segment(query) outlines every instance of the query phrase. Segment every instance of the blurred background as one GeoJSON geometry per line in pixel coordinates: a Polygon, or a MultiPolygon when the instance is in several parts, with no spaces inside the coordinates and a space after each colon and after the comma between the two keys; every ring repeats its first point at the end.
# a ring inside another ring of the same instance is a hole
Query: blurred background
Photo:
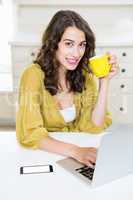
{"type": "Polygon", "coordinates": [[[133,108],[132,104],[133,100],[133,0],[62,0],[8,0],[0,0],[0,78],[0,129],[15,129],[19,81],[20,76],[22,72],[34,59],[40,46],[41,38],[44,31],[49,21],[56,11],[63,9],[70,9],[80,13],[87,21],[96,35],[96,53],[101,54],[109,51],[117,55],[120,66],[120,70],[119,74],[111,83],[109,93],[109,109],[113,116],[114,123],[133,123],[133,108]]]}

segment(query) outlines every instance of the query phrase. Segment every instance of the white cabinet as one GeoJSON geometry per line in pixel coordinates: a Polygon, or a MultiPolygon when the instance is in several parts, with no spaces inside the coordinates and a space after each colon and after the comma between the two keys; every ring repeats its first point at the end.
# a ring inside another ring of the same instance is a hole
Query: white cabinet
{"type": "Polygon", "coordinates": [[[14,110],[16,102],[16,94],[10,91],[1,91],[0,96],[0,106],[1,104],[0,113],[0,126],[4,126],[6,125],[13,126],[15,123],[15,117],[12,116],[15,116],[15,110],[14,110]]]}
{"type": "Polygon", "coordinates": [[[114,121],[116,122],[125,123],[133,123],[133,108],[132,104],[133,100],[133,56],[133,48],[132,44],[128,45],[125,44],[125,46],[121,44],[122,45],[114,46],[101,46],[100,49],[100,53],[111,52],[117,55],[118,60],[120,69],[119,73],[115,78],[110,81],[109,96],[109,108],[112,113],[114,121]]]}
{"type": "Polygon", "coordinates": [[[12,64],[12,68],[13,84],[13,89],[14,91],[18,91],[19,82],[20,76],[21,74],[24,69],[25,68],[31,63],[32,63],[35,58],[36,55],[38,50],[38,46],[34,45],[25,45],[21,43],[19,44],[15,44],[11,45],[12,64]]]}

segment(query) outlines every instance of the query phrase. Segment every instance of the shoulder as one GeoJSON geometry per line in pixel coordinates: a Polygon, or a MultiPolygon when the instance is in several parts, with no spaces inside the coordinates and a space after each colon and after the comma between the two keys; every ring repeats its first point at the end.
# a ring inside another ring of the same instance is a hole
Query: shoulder
{"type": "Polygon", "coordinates": [[[42,85],[40,84],[43,84],[44,77],[44,73],[41,69],[40,65],[36,64],[32,63],[34,64],[31,64],[24,68],[21,74],[20,79],[19,85],[23,87],[38,88],[42,85]]]}
{"type": "Polygon", "coordinates": [[[38,79],[43,79],[44,77],[44,73],[41,68],[39,64],[33,64],[35,63],[31,64],[24,68],[24,70],[22,72],[21,77],[30,77],[34,76],[40,78],[38,79]]]}

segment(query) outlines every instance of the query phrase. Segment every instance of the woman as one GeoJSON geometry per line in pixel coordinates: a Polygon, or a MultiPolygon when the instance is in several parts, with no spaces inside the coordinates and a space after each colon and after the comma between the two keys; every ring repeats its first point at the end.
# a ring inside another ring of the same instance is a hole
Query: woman
{"type": "Polygon", "coordinates": [[[27,67],[22,74],[20,82],[19,101],[19,109],[17,113],[16,126],[17,137],[19,142],[25,147],[36,148],[51,152],[57,153],[62,155],[71,157],[86,165],[91,166],[95,163],[97,150],[92,147],[80,147],[76,145],[59,141],[49,136],[48,132],[55,131],[72,131],[96,133],[101,132],[110,125],[112,121],[110,116],[107,111],[107,98],[110,79],[116,75],[118,70],[116,58],[115,56],[111,55],[109,61],[112,67],[109,74],[105,77],[99,79],[99,89],[97,94],[96,86],[93,75],[89,69],[88,61],[90,57],[95,56],[95,38],[93,33],[87,22],[78,14],[76,12],[67,10],[58,11],[53,17],[44,33],[42,41],[42,46],[34,63],[27,67]]]}

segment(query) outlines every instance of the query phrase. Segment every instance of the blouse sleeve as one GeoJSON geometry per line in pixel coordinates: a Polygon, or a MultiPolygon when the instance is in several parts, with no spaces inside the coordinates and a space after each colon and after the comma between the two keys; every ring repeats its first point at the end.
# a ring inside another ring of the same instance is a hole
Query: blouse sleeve
{"type": "Polygon", "coordinates": [[[99,133],[103,131],[105,129],[112,123],[111,115],[107,110],[106,113],[105,118],[103,124],[99,126],[95,125],[91,119],[93,109],[96,103],[97,99],[98,91],[97,93],[96,81],[95,81],[93,76],[91,75],[87,75],[86,78],[86,90],[83,91],[81,102],[81,107],[80,116],[77,124],[77,128],[79,131],[95,133],[99,133]]]}
{"type": "Polygon", "coordinates": [[[42,99],[41,88],[41,80],[38,75],[38,69],[35,69],[35,67],[30,67],[24,71],[21,77],[20,82],[19,92],[18,105],[19,103],[18,110],[16,116],[16,128],[17,138],[21,145],[35,149],[38,147],[38,144],[41,139],[47,137],[45,136],[49,136],[47,131],[43,124],[43,119],[41,113],[40,107],[42,99]]]}

